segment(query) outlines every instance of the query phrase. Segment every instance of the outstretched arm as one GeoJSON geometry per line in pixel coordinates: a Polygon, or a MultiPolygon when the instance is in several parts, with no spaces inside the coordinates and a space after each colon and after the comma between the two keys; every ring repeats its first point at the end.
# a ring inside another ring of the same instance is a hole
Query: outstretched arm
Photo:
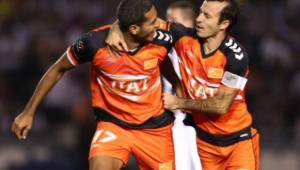
{"type": "Polygon", "coordinates": [[[12,125],[12,132],[16,135],[18,139],[26,139],[28,132],[31,130],[33,122],[34,115],[36,111],[37,108],[43,99],[52,88],[61,78],[66,71],[69,70],[74,67],[70,62],[67,57],[67,53],[64,53],[47,71],[41,79],[38,84],[32,96],[27,104],[25,108],[15,119],[12,125]]]}

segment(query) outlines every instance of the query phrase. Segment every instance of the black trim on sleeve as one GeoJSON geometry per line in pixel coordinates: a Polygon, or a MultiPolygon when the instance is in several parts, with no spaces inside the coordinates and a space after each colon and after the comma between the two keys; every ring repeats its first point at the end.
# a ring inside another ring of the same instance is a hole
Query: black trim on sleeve
{"type": "Polygon", "coordinates": [[[74,53],[76,58],[79,62],[79,63],[83,63],[88,62],[93,60],[95,54],[98,50],[99,49],[105,46],[105,38],[108,32],[107,30],[105,31],[92,31],[85,34],[74,43],[71,47],[74,53]]]}
{"type": "Polygon", "coordinates": [[[166,47],[168,51],[170,50],[172,46],[173,38],[171,34],[167,31],[160,29],[158,29],[155,33],[153,41],[154,44],[160,45],[166,47]]]}
{"type": "Polygon", "coordinates": [[[196,32],[197,31],[193,28],[189,28],[185,27],[181,24],[176,23],[172,23],[171,22],[169,31],[173,38],[173,44],[175,44],[181,37],[186,36],[197,37],[196,32]]]}
{"type": "Polygon", "coordinates": [[[227,61],[224,72],[225,71],[229,71],[228,72],[241,76],[245,76],[247,72],[248,68],[249,60],[248,55],[244,48],[233,38],[228,36],[222,45],[220,49],[223,52],[227,59],[227,61]]]}

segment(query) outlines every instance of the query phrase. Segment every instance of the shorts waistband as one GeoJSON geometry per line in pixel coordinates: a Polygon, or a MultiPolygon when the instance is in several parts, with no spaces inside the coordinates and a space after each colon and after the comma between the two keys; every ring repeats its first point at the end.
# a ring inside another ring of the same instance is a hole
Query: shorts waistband
{"type": "Polygon", "coordinates": [[[160,115],[155,117],[152,117],[147,120],[143,123],[142,124],[138,124],[126,122],[115,117],[108,112],[102,109],[98,108],[93,108],[96,120],[97,121],[102,121],[111,122],[121,127],[131,129],[155,129],[163,127],[168,125],[174,122],[175,118],[172,112],[168,111],[166,111],[160,115]]]}

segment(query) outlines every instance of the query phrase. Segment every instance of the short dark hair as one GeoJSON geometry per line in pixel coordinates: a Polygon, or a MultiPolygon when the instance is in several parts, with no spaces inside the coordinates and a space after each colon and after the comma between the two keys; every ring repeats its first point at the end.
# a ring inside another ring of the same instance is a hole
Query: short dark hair
{"type": "Polygon", "coordinates": [[[199,12],[199,10],[196,6],[195,4],[190,1],[186,0],[179,0],[177,1],[176,1],[172,3],[168,6],[168,9],[173,9],[177,8],[184,9],[190,9],[192,12],[193,17],[192,15],[191,17],[195,18],[199,12]]]}
{"type": "Polygon", "coordinates": [[[223,2],[227,2],[228,4],[221,12],[219,20],[219,24],[220,23],[225,20],[229,20],[230,22],[230,24],[226,31],[230,31],[233,27],[238,22],[238,18],[240,13],[239,6],[238,2],[235,0],[205,0],[208,1],[214,1],[223,2]]]}
{"type": "Polygon", "coordinates": [[[135,24],[140,24],[145,21],[145,13],[147,13],[152,8],[153,4],[152,0],[122,0],[119,4],[117,12],[117,17],[119,21],[120,28],[122,31],[126,31],[128,30],[130,25],[135,24]]]}

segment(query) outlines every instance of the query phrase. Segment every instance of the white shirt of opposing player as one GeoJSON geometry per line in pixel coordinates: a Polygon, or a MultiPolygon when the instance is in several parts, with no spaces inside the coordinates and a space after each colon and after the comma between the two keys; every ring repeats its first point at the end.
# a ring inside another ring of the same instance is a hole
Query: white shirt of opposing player
{"type": "MultiPolygon", "coordinates": [[[[183,120],[185,119],[186,115],[186,114],[179,110],[175,110],[177,111],[174,111],[175,116],[175,120],[174,125],[172,128],[173,139],[175,154],[175,161],[176,169],[180,170],[184,169],[185,170],[202,170],[202,167],[197,149],[196,138],[197,138],[195,130],[193,127],[184,125],[183,120]]],[[[181,78],[179,64],[178,60],[178,56],[174,48],[173,48],[168,55],[173,65],[175,71],[180,80],[181,78]]],[[[162,77],[163,87],[163,92],[171,92],[172,94],[172,85],[165,79],[167,78],[162,77]]]]}

